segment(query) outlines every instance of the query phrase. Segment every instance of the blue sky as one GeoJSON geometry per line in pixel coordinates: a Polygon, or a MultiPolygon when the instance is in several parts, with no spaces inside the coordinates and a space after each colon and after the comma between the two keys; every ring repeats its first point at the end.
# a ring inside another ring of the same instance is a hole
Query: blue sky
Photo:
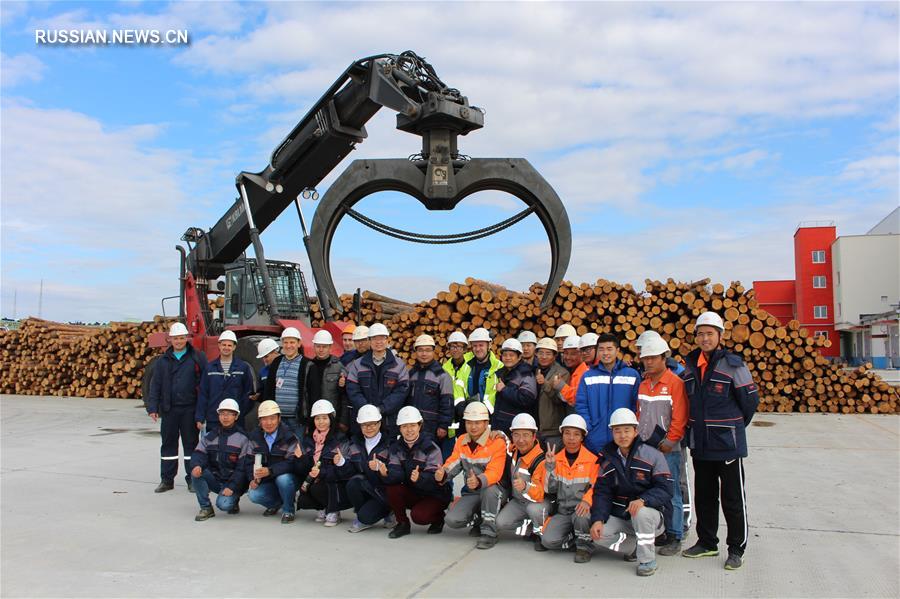
{"type": "MultiPolygon", "coordinates": [[[[799,220],[836,220],[839,234],[862,234],[898,204],[898,16],[896,3],[636,3],[462,3],[454,5],[459,31],[445,21],[446,3],[302,3],[2,2],[0,185],[2,316],[23,316],[37,313],[37,290],[44,279],[43,317],[64,320],[147,318],[159,312],[159,298],[177,292],[177,243],[187,226],[210,227],[232,202],[236,172],[262,170],[273,148],[351,61],[371,54],[412,49],[427,57],[444,80],[486,109],[485,128],[461,139],[461,149],[469,155],[529,158],[563,198],[573,225],[574,251],[567,278],[580,281],[604,278],[639,284],[646,278],[744,280],[792,277],[791,237],[799,220]],[[189,29],[190,46],[36,46],[34,29],[69,29],[189,29]]],[[[467,245],[432,247],[395,242],[346,219],[335,237],[332,266],[339,292],[361,287],[410,300],[426,299],[452,281],[474,275],[519,289],[547,278],[550,251],[540,223],[532,217],[499,235],[467,245]]],[[[422,232],[457,232],[485,226],[519,211],[517,199],[483,192],[449,213],[429,213],[411,198],[385,193],[365,199],[358,209],[389,224],[422,232]]],[[[404,157],[418,150],[418,139],[393,129],[393,114],[384,109],[368,126],[369,137],[350,157],[404,157]]],[[[296,214],[288,210],[263,235],[268,257],[305,262],[296,214]]],[[[323,194],[341,166],[318,189],[323,194]]]]}

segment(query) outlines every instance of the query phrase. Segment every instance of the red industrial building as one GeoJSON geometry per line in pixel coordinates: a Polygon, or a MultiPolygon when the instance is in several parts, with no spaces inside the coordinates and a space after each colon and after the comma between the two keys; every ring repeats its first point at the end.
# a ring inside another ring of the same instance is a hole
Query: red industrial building
{"type": "Polygon", "coordinates": [[[840,356],[840,345],[836,336],[833,292],[831,247],[836,238],[836,228],[833,221],[800,223],[794,235],[795,280],[753,281],[753,288],[760,306],[784,324],[796,318],[811,335],[823,336],[832,341],[831,348],[821,348],[822,355],[835,358],[840,356]]]}

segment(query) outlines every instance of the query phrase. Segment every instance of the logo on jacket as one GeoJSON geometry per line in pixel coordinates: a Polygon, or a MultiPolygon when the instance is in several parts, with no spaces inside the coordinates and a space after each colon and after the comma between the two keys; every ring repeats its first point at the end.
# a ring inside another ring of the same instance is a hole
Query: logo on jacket
{"type": "Polygon", "coordinates": [[[386,386],[391,387],[395,386],[397,382],[397,380],[392,378],[388,378],[385,382],[386,386]]]}
{"type": "Polygon", "coordinates": [[[229,454],[228,457],[229,462],[234,463],[236,463],[238,461],[238,457],[240,457],[236,454],[229,454]]]}
{"type": "Polygon", "coordinates": [[[637,471],[635,474],[635,477],[637,481],[645,481],[646,477],[645,472],[641,471],[637,471]]]}
{"type": "Polygon", "coordinates": [[[714,392],[717,393],[724,393],[724,384],[722,383],[715,383],[714,388],[714,392]]]}

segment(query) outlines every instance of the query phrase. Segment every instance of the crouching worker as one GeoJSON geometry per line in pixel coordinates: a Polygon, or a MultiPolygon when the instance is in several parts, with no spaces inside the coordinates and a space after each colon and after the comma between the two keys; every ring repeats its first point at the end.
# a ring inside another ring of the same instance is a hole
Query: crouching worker
{"type": "Polygon", "coordinates": [[[240,411],[239,405],[234,399],[226,398],[219,404],[218,411],[219,427],[205,434],[200,440],[191,457],[191,474],[194,490],[201,508],[194,520],[203,521],[216,516],[209,499],[209,491],[217,493],[216,508],[236,515],[239,511],[239,498],[246,488],[247,482],[247,463],[251,458],[250,442],[247,436],[236,424],[240,411]]]}
{"type": "Polygon", "coordinates": [[[265,508],[264,516],[273,516],[282,510],[281,524],[287,524],[294,521],[295,495],[298,487],[294,467],[295,453],[299,442],[290,427],[281,422],[280,409],[276,401],[268,400],[261,403],[258,408],[258,419],[259,427],[251,433],[250,439],[253,461],[248,464],[250,482],[248,496],[250,501],[265,508]]]}
{"type": "Polygon", "coordinates": [[[591,537],[597,544],[615,551],[624,551],[624,542],[628,536],[636,536],[637,575],[650,576],[656,572],[655,538],[665,531],[665,511],[671,510],[673,485],[665,457],[659,450],[642,442],[638,434],[638,421],[634,413],[626,408],[618,408],[611,416],[609,427],[612,431],[613,441],[602,449],[601,473],[593,491],[591,537]]]}
{"type": "Polygon", "coordinates": [[[439,484],[445,484],[462,471],[465,478],[461,496],[450,506],[446,518],[446,524],[452,528],[461,528],[471,524],[470,536],[479,537],[477,549],[491,549],[497,542],[496,518],[509,493],[502,485],[506,464],[506,439],[502,434],[491,434],[489,422],[490,417],[486,404],[475,401],[466,406],[463,417],[467,433],[457,438],[453,452],[442,469],[434,475],[439,484]]]}
{"type": "Polygon", "coordinates": [[[300,491],[297,501],[297,509],[317,509],[316,522],[321,522],[328,527],[336,526],[341,522],[340,511],[350,507],[346,492],[346,480],[342,479],[336,465],[343,463],[344,459],[340,448],[344,441],[344,437],[337,426],[335,408],[327,399],[320,399],[313,404],[311,410],[312,426],[308,427],[307,432],[301,440],[300,455],[295,468],[301,481],[300,491]]]}
{"type": "Polygon", "coordinates": [[[576,552],[574,558],[575,563],[589,562],[594,548],[590,534],[590,515],[593,487],[598,475],[599,467],[596,456],[583,445],[587,432],[587,424],[581,416],[573,413],[564,419],[559,428],[562,437],[563,449],[557,455],[555,446],[548,446],[545,455],[545,467],[547,474],[545,492],[556,496],[556,511],[544,524],[541,541],[546,549],[569,549],[574,545],[576,552]]]}
{"type": "Polygon", "coordinates": [[[379,473],[386,486],[388,501],[397,521],[396,525],[389,534],[389,538],[399,538],[411,533],[410,519],[417,524],[429,526],[427,534],[438,534],[442,532],[444,523],[444,512],[452,497],[450,489],[438,484],[434,476],[442,466],[442,456],[440,448],[429,434],[422,432],[424,420],[419,410],[412,406],[405,406],[398,412],[397,421],[401,436],[391,444],[388,464],[382,462],[378,464],[379,473]]]}
{"type": "Polygon", "coordinates": [[[497,530],[512,531],[523,537],[529,537],[529,532],[536,551],[544,551],[540,536],[543,524],[548,514],[549,503],[544,499],[545,457],[537,438],[538,425],[530,414],[522,413],[514,417],[511,424],[512,450],[507,483],[510,489],[510,500],[501,510],[497,518],[497,530]]]}
{"type": "Polygon", "coordinates": [[[373,527],[380,519],[385,519],[385,525],[391,524],[389,516],[390,510],[383,481],[379,473],[380,465],[389,461],[390,440],[381,431],[382,416],[380,410],[374,405],[366,404],[357,411],[356,420],[362,433],[346,443],[342,452],[345,461],[339,465],[340,477],[348,479],[346,488],[348,497],[357,516],[349,530],[352,534],[373,527]]]}

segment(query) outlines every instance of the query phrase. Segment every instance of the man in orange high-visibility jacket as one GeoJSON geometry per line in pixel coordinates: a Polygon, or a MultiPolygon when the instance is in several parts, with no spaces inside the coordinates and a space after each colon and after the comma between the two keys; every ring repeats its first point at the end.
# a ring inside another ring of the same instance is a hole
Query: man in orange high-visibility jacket
{"type": "Polygon", "coordinates": [[[560,390],[560,396],[574,409],[577,389],[585,372],[589,369],[590,365],[583,361],[580,345],[580,338],[576,336],[566,338],[563,345],[563,365],[572,373],[568,383],[560,390]]]}
{"type": "Polygon", "coordinates": [[[545,522],[542,533],[542,544],[548,549],[568,549],[574,541],[576,549],[575,563],[590,562],[594,546],[590,533],[590,516],[594,485],[599,472],[597,456],[584,447],[583,442],[587,434],[587,424],[581,416],[573,414],[565,418],[560,427],[563,446],[557,454],[555,447],[548,447],[545,453],[546,482],[544,487],[547,494],[555,494],[557,498],[557,511],[545,522]]]}
{"type": "Polygon", "coordinates": [[[507,443],[504,435],[491,432],[489,423],[490,415],[485,404],[481,402],[470,402],[465,409],[463,417],[467,433],[457,437],[453,452],[442,468],[435,473],[435,480],[441,484],[445,484],[462,471],[464,478],[462,494],[448,508],[445,518],[446,525],[452,528],[462,528],[473,522],[470,536],[479,536],[478,549],[491,549],[497,542],[496,517],[508,497],[508,490],[502,486],[507,459],[507,443]]]}

